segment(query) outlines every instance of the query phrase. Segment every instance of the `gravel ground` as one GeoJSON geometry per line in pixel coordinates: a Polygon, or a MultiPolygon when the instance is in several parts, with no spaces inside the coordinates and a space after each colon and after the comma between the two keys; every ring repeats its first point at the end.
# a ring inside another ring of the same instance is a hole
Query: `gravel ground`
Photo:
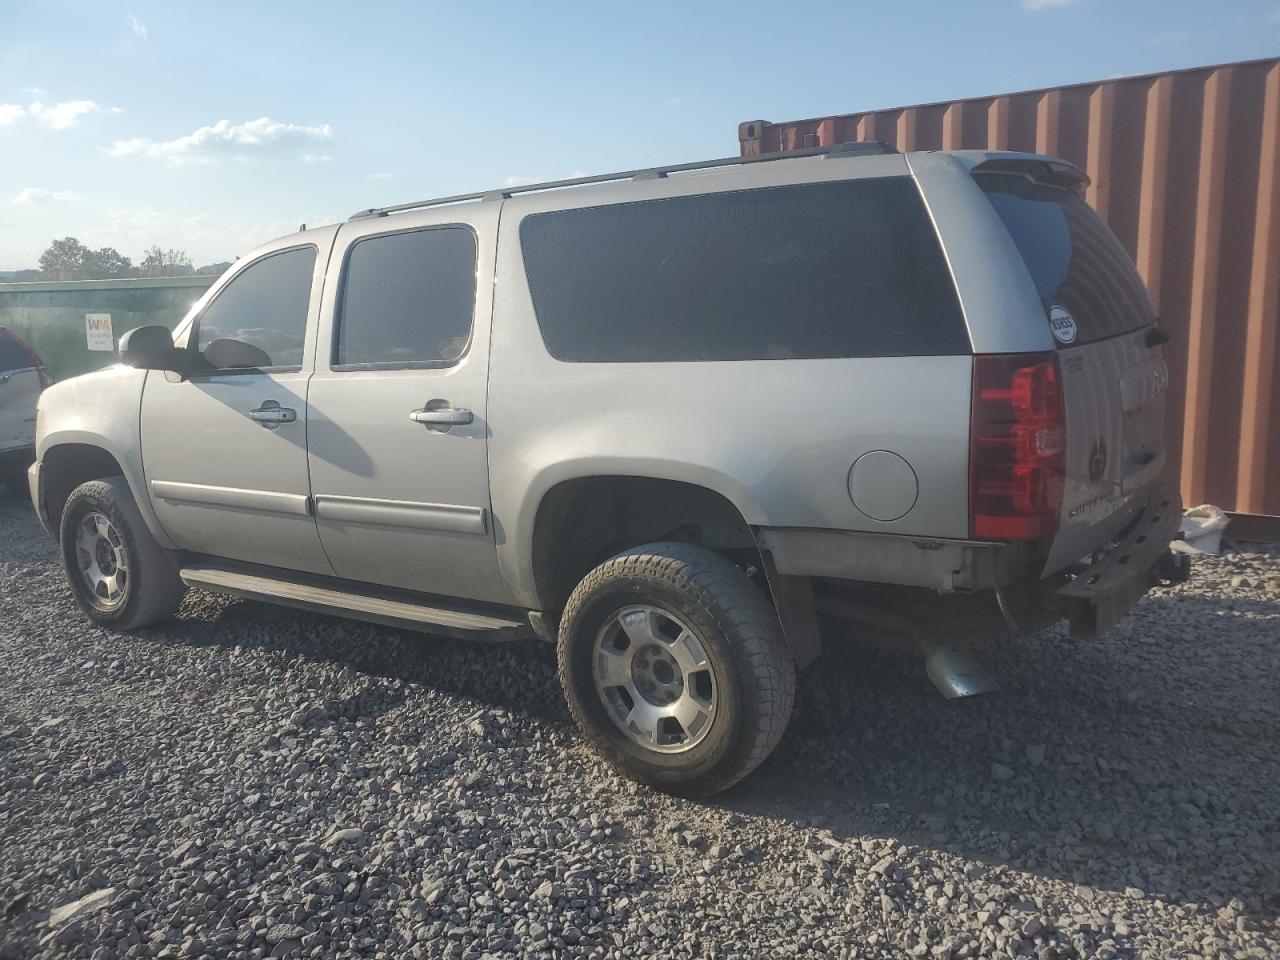
{"type": "Polygon", "coordinates": [[[1201,560],[1190,585],[1154,593],[1104,641],[1074,645],[1059,630],[992,648],[985,659],[1006,688],[999,696],[946,703],[931,690],[918,663],[899,654],[842,646],[802,675],[796,718],[778,751],[749,781],[710,802],[681,801],[623,782],[589,754],[569,723],[547,647],[467,645],[192,592],[175,623],[126,637],[91,629],[75,610],[50,544],[24,503],[0,502],[0,957],[382,957],[639,956],[1074,957],[1280,957],[1280,550],[1201,560]]]}

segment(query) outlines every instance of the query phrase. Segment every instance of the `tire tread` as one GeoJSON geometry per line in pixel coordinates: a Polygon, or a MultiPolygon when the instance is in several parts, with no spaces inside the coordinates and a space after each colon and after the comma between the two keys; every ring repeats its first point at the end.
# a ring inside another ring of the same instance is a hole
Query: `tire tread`
{"type": "Polygon", "coordinates": [[[127,482],[123,477],[108,477],[87,482],[72,490],[63,510],[64,523],[85,500],[107,512],[132,547],[131,566],[138,573],[133,585],[134,599],[119,615],[105,614],[90,607],[82,598],[76,573],[66,559],[66,544],[62,542],[68,579],[78,604],[95,623],[114,630],[129,631],[152,625],[168,618],[178,609],[186,589],[173,562],[151,535],[134,500],[127,482]]]}
{"type": "MultiPolygon", "coordinates": [[[[728,788],[754,770],[775,748],[785,732],[795,698],[796,669],[783,637],[777,616],[764,593],[734,563],[708,549],[688,544],[663,542],[643,545],[619,554],[592,570],[572,593],[563,615],[557,665],[562,686],[569,695],[569,645],[564,639],[574,628],[582,605],[601,585],[614,578],[656,579],[686,593],[738,646],[745,658],[750,720],[746,725],[749,743],[732,764],[722,765],[683,792],[708,795],[728,788]]],[[[581,730],[591,731],[572,695],[567,696],[570,709],[581,730]]],[[[596,737],[590,737],[598,748],[616,761],[616,754],[596,737]]]]}

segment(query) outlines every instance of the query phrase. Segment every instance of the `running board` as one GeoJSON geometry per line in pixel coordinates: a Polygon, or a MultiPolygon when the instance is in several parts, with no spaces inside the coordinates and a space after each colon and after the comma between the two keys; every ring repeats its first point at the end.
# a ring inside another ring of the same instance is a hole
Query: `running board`
{"type": "Polygon", "coordinates": [[[533,632],[528,622],[493,612],[390,598],[341,587],[299,582],[255,572],[244,572],[209,566],[186,566],[179,571],[186,585],[218,593],[268,602],[311,611],[356,619],[394,627],[472,640],[507,641],[531,637],[533,632]]]}

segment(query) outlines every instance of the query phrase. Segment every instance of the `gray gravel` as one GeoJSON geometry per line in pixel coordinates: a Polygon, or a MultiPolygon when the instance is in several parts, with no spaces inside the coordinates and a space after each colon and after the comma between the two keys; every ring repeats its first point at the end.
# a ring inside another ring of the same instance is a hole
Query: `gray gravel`
{"type": "Polygon", "coordinates": [[[1280,957],[1280,552],[1240,553],[1199,562],[1193,584],[1156,593],[1104,641],[1074,645],[1059,631],[991,648],[986,659],[1007,690],[996,697],[946,703],[931,690],[917,662],[897,654],[844,645],[802,676],[796,719],[776,755],[745,783],[710,803],[676,800],[623,782],[589,754],[567,720],[549,650],[536,644],[478,647],[192,592],[174,623],[127,637],[91,629],[74,609],[50,544],[23,503],[0,499],[0,957],[270,957],[761,956],[1145,958],[1280,957]]]}

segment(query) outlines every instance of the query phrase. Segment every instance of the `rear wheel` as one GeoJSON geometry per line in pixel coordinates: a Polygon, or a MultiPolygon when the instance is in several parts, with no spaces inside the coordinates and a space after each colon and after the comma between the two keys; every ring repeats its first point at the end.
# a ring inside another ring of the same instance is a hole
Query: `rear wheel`
{"type": "Polygon", "coordinates": [[[62,514],[60,536],[64,565],[74,597],[84,612],[97,624],[126,632],[164,620],[175,612],[186,590],[173,564],[148,531],[124,479],[115,477],[87,482],[76,488],[68,498],[62,514]]]}
{"type": "Polygon", "coordinates": [[[762,592],[738,567],[714,552],[688,544],[656,543],[625,551],[596,568],[577,586],[566,607],[559,634],[558,655],[561,682],[575,720],[596,749],[625,776],[682,795],[707,795],[724,789],[746,776],[773,750],[786,727],[794,700],[795,670],[775,613],[762,592]]]}

